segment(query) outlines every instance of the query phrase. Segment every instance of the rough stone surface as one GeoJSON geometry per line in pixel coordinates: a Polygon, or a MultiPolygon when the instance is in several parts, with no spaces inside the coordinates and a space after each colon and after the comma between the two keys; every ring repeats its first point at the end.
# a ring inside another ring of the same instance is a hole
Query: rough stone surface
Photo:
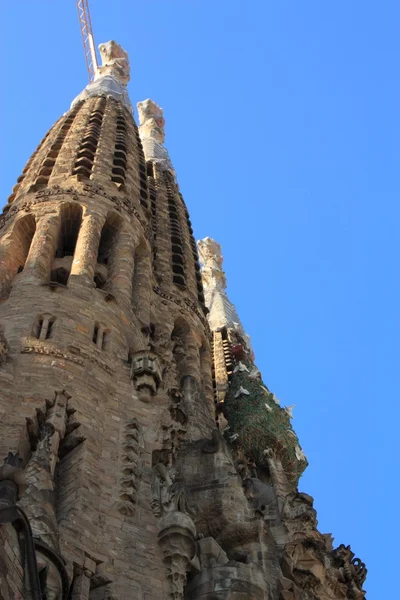
{"type": "MultiPolygon", "coordinates": [[[[20,175],[0,219],[0,455],[19,452],[24,472],[23,485],[7,478],[10,468],[1,468],[0,490],[0,599],[32,599],[26,565],[21,553],[21,523],[7,521],[11,486],[20,486],[19,506],[25,511],[33,532],[40,583],[48,598],[64,600],[202,600],[255,598],[261,600],[334,600],[364,597],[365,567],[345,545],[334,550],[330,536],[319,533],[312,498],[299,492],[284,460],[287,454],[268,428],[277,414],[290,432],[289,416],[263,384],[241,324],[226,294],[220,248],[208,239],[200,245],[209,314],[208,321],[197,250],[189,217],[165,149],[162,111],[151,100],[140,104],[141,136],[123,97],[108,91],[107,77],[124,91],[128,73],[125,53],[110,43],[103,47],[105,65],[94,84],[50,130],[20,175]],[[255,443],[243,444],[230,405],[253,402],[263,392],[270,408],[260,442],[272,440],[272,447],[261,448],[255,443]],[[248,393],[235,395],[242,386],[248,393]]],[[[303,461],[299,448],[294,460],[303,461]]],[[[297,449],[297,438],[287,445],[297,449]]]]}

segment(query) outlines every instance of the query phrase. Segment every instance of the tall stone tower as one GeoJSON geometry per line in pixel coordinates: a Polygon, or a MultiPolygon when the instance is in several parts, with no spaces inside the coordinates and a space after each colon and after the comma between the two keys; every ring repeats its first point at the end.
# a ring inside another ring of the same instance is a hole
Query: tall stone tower
{"type": "Polygon", "coordinates": [[[221,250],[209,237],[199,243],[202,273],[189,217],[164,141],[163,111],[149,99],[138,104],[140,127],[136,126],[126,88],[130,70],[127,55],[114,41],[100,46],[103,63],[95,79],[50,130],[23,169],[0,219],[0,451],[5,463],[0,466],[0,599],[61,600],[246,600],[295,600],[364,598],[365,567],[345,545],[334,549],[330,535],[319,533],[312,497],[297,491],[298,480],[307,462],[290,422],[292,410],[283,407],[262,381],[249,342],[234,308],[226,295],[221,250]]]}

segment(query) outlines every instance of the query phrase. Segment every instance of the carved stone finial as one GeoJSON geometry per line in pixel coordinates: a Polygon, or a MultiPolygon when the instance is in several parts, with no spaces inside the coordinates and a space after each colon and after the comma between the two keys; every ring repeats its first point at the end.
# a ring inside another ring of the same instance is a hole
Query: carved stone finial
{"type": "Polygon", "coordinates": [[[139,132],[141,139],[146,160],[150,160],[157,165],[160,170],[165,171],[169,171],[175,178],[175,172],[172,165],[167,149],[163,146],[165,138],[164,128],[165,122],[163,115],[163,111],[152,99],[147,99],[137,104],[139,119],[139,132]]]}
{"type": "Polygon", "coordinates": [[[139,118],[139,129],[141,137],[154,139],[158,144],[163,144],[165,139],[165,134],[164,130],[165,120],[163,116],[163,111],[155,102],[150,99],[147,99],[137,104],[139,118]]]}
{"type": "Polygon", "coordinates": [[[127,52],[117,43],[113,40],[99,45],[99,49],[102,60],[102,65],[99,67],[95,76],[95,81],[107,75],[111,76],[124,86],[129,82],[130,76],[130,66],[127,52]]]}
{"type": "Polygon", "coordinates": [[[209,236],[198,242],[198,248],[200,260],[203,266],[202,273],[203,284],[205,288],[219,288],[224,291],[226,287],[226,277],[222,268],[223,260],[221,246],[209,236]]]}
{"type": "Polygon", "coordinates": [[[221,247],[216,241],[209,237],[206,237],[198,242],[198,247],[200,259],[202,263],[204,268],[214,269],[222,272],[223,257],[221,247]]]}
{"type": "Polygon", "coordinates": [[[202,278],[206,305],[209,310],[208,319],[211,328],[214,332],[226,327],[240,336],[248,350],[251,350],[250,338],[245,333],[234,305],[230,301],[226,292],[226,277],[222,267],[223,259],[221,247],[216,241],[209,237],[207,237],[197,242],[200,260],[202,264],[202,278]]]}

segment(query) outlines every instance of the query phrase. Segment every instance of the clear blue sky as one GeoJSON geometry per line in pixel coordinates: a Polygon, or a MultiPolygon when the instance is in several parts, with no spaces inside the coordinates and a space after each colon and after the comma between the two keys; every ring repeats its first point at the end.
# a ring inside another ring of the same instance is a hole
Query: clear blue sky
{"type": "MultiPolygon", "coordinates": [[[[254,343],[257,362],[270,389],[287,405],[294,404],[294,425],[311,464],[300,482],[300,489],[314,495],[321,532],[332,532],[337,544],[346,543],[368,564],[368,600],[393,599],[399,524],[399,399],[398,387],[400,286],[399,281],[399,122],[400,4],[394,0],[242,0],[90,0],[96,44],[114,38],[125,47],[131,56],[132,78],[129,87],[133,103],[151,97],[165,109],[167,145],[198,237],[212,236],[223,245],[230,294],[254,343]]],[[[1,26],[1,198],[4,203],[25,163],[42,136],[86,84],[86,72],[74,1],[21,0],[3,3],[0,8],[1,26]]]]}

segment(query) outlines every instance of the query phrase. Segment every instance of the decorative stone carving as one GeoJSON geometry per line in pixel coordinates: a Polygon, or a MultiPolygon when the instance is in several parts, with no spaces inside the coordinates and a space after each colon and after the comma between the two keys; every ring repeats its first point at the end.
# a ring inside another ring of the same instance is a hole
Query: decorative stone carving
{"type": "Polygon", "coordinates": [[[221,247],[213,238],[206,237],[198,242],[198,249],[200,260],[202,264],[202,276],[205,298],[205,303],[209,311],[208,319],[211,329],[215,331],[221,328],[226,327],[238,332],[240,336],[244,341],[247,349],[251,349],[250,339],[245,333],[235,307],[230,301],[226,293],[226,277],[222,267],[223,261],[221,247]]]}
{"type": "Polygon", "coordinates": [[[166,457],[164,451],[160,451],[160,458],[164,457],[153,468],[151,486],[151,506],[156,517],[160,517],[158,538],[168,572],[168,577],[170,584],[170,598],[174,600],[184,600],[184,588],[188,572],[196,553],[195,539],[196,535],[196,528],[192,518],[194,511],[188,500],[187,492],[184,482],[177,478],[177,469],[171,466],[171,452],[168,452],[166,457]]]}
{"type": "Polygon", "coordinates": [[[279,600],[302,600],[302,595],[298,587],[294,583],[294,582],[289,579],[285,577],[281,576],[278,583],[279,596],[279,600]]]}
{"type": "Polygon", "coordinates": [[[132,419],[125,424],[122,459],[122,475],[120,479],[120,491],[119,495],[120,501],[118,507],[119,511],[128,516],[135,514],[138,492],[140,484],[142,469],[142,461],[143,441],[139,425],[136,419],[132,419]]]}
{"type": "Polygon", "coordinates": [[[283,505],[282,514],[282,518],[290,529],[294,532],[307,532],[316,529],[317,523],[317,517],[315,509],[313,507],[313,498],[307,494],[298,492],[296,492],[286,496],[283,505]]]}
{"type": "Polygon", "coordinates": [[[164,128],[165,121],[163,117],[163,111],[156,103],[148,99],[137,104],[139,119],[139,131],[146,160],[150,160],[158,165],[159,169],[169,171],[174,177],[175,174],[168,152],[163,145],[165,137],[164,128]]]}
{"type": "Polygon", "coordinates": [[[130,76],[130,66],[127,52],[117,43],[113,40],[99,45],[99,49],[103,64],[98,69],[95,77],[95,81],[101,77],[108,75],[111,76],[121,83],[125,85],[129,82],[130,76]]]}
{"type": "Polygon", "coordinates": [[[195,557],[196,551],[195,536],[196,538],[196,530],[193,520],[186,514],[175,510],[166,514],[160,521],[158,539],[163,555],[164,563],[167,568],[170,585],[170,591],[169,598],[172,600],[184,600],[184,589],[187,578],[187,574],[191,567],[191,563],[195,557]]]}
{"type": "Polygon", "coordinates": [[[324,556],[325,552],[323,536],[317,532],[314,534],[300,537],[291,542],[286,544],[282,559],[282,571],[284,576],[304,587],[304,577],[309,579],[308,587],[323,583],[325,576],[325,565],[324,556]]]}
{"type": "Polygon", "coordinates": [[[150,98],[137,104],[140,125],[139,130],[142,137],[146,137],[154,139],[159,144],[164,144],[165,136],[164,130],[165,120],[163,116],[163,110],[154,102],[150,98]]]}
{"type": "Polygon", "coordinates": [[[183,482],[177,479],[177,471],[175,468],[160,462],[153,467],[151,486],[151,492],[152,496],[151,505],[155,515],[159,517],[163,515],[174,511],[178,511],[189,515],[193,515],[194,511],[188,500],[186,487],[183,482]]]}
{"type": "Polygon", "coordinates": [[[174,303],[181,308],[192,311],[199,319],[208,332],[209,328],[207,320],[204,316],[198,309],[195,303],[190,300],[189,298],[181,299],[171,295],[161,290],[158,286],[154,286],[153,289],[154,292],[164,299],[170,301],[174,303]]]}
{"type": "Polygon", "coordinates": [[[264,483],[257,478],[248,478],[243,480],[243,486],[246,498],[248,499],[256,514],[261,516],[268,515],[269,506],[274,505],[276,508],[276,495],[272,485],[264,483]]]}
{"type": "Polygon", "coordinates": [[[148,351],[143,351],[132,355],[131,377],[142,401],[148,401],[149,397],[156,394],[162,378],[162,374],[157,355],[148,351]]]}
{"type": "Polygon", "coordinates": [[[198,552],[200,563],[201,569],[206,569],[214,567],[217,565],[223,565],[227,564],[229,560],[227,555],[221,547],[213,537],[200,538],[197,543],[198,547],[198,552]]]}
{"type": "Polygon", "coordinates": [[[54,346],[44,345],[42,341],[37,340],[33,346],[24,346],[20,349],[22,354],[29,354],[33,353],[42,355],[53,356],[59,359],[62,359],[84,366],[86,360],[99,366],[112,376],[115,372],[114,369],[107,364],[106,362],[101,360],[96,356],[80,349],[79,355],[76,355],[71,352],[65,352],[54,346]]]}
{"type": "Polygon", "coordinates": [[[334,558],[338,561],[338,568],[340,576],[340,580],[346,584],[348,588],[352,598],[359,599],[363,599],[366,593],[362,588],[367,575],[367,570],[365,564],[360,559],[355,557],[355,555],[352,551],[350,546],[346,546],[342,543],[333,553],[334,558]]]}

